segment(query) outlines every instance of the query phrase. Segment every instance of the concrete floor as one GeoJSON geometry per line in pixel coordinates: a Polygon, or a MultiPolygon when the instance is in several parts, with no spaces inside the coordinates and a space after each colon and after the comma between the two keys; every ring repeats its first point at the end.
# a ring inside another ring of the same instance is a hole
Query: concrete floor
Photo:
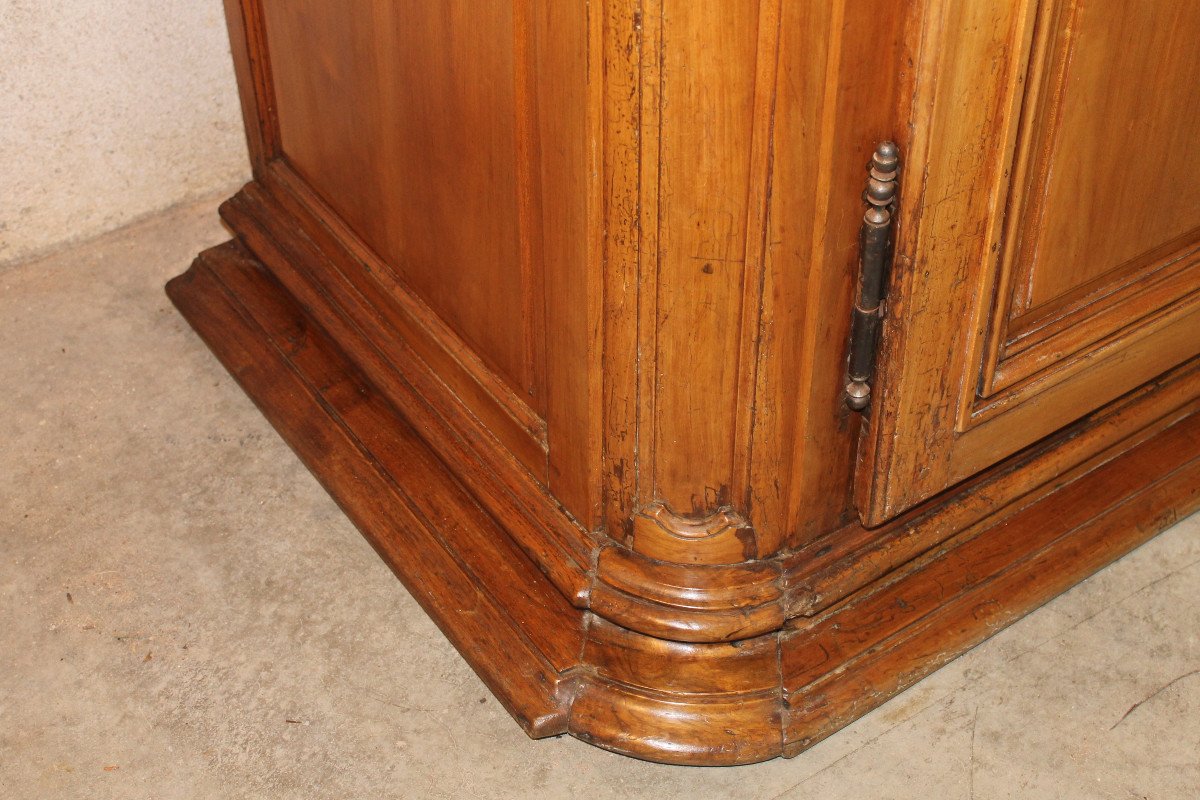
{"type": "Polygon", "coordinates": [[[0,270],[0,798],[442,798],[951,798],[1197,798],[1200,783],[1200,517],[1188,520],[796,759],[737,769],[670,768],[616,757],[568,738],[534,742],[524,736],[169,305],[160,288],[202,248],[225,239],[211,201],[177,210],[39,261],[0,270]]]}

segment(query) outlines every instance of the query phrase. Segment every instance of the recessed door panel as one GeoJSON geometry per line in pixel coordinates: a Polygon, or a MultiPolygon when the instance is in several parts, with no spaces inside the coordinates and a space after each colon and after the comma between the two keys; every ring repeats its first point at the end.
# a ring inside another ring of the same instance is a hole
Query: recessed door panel
{"type": "Polygon", "coordinates": [[[1033,163],[1022,191],[1028,211],[1021,217],[1021,242],[1028,241],[1022,265],[1027,277],[1018,299],[1021,311],[1043,308],[1094,284],[1112,284],[1172,253],[1176,245],[1194,244],[1199,236],[1197,203],[1190,201],[1200,167],[1195,128],[1184,123],[1188,110],[1200,109],[1200,61],[1196,50],[1200,35],[1200,16],[1189,3],[1094,1],[1082,2],[1057,3],[1039,32],[1040,52],[1031,73],[1044,75],[1045,83],[1026,111],[1037,122],[1025,131],[1027,142],[1019,155],[1033,163]]]}

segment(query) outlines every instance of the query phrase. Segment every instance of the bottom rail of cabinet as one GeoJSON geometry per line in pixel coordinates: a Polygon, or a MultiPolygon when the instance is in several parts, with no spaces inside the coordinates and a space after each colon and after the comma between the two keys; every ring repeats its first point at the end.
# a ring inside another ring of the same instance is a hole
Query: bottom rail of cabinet
{"type": "Polygon", "coordinates": [[[627,755],[675,764],[728,765],[796,755],[1200,507],[1200,414],[1183,415],[1159,432],[1036,501],[945,542],[814,616],[797,618],[771,633],[728,643],[684,643],[637,634],[573,604],[548,580],[496,519],[481,507],[402,413],[379,396],[352,361],[237,241],[207,251],[166,289],[176,306],[511,714],[533,738],[564,733],[627,755]]]}

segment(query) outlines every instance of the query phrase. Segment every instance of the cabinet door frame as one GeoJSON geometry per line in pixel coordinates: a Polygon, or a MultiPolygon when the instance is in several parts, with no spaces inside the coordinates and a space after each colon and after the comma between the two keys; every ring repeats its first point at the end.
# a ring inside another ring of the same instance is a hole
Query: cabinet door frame
{"type": "Polygon", "coordinates": [[[1179,269],[1195,269],[1195,259],[1151,264],[1158,279],[1127,283],[1096,308],[1107,315],[1108,335],[1090,335],[1104,328],[1089,321],[1089,334],[1070,339],[1070,318],[1082,306],[1064,307],[1059,317],[1059,339],[1047,335],[1043,349],[1026,349],[1023,363],[1004,359],[1014,269],[1006,251],[1006,215],[1030,158],[1018,157],[1023,126],[1033,125],[1023,111],[1053,76],[1053,36],[1034,34],[1064,23],[1060,15],[1074,13],[1072,0],[1027,0],[996,4],[983,0],[927,0],[915,11],[920,35],[912,46],[913,74],[909,123],[899,137],[904,153],[895,262],[873,416],[860,445],[856,500],[865,525],[877,524],[1047,436],[1177,365],[1200,326],[1200,290],[1178,278],[1179,269]]]}

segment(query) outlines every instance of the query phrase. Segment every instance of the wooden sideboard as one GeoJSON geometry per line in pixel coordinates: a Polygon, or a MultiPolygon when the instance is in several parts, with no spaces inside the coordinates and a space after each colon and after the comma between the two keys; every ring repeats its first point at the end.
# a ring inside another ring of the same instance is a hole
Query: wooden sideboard
{"type": "Polygon", "coordinates": [[[530,736],[565,733],[640,758],[687,764],[737,764],[798,753],[1200,506],[1200,146],[1200,7],[1182,0],[830,0],[359,0],[225,0],[255,176],[220,212],[235,236],[167,285],[175,304],[530,736]]]}

